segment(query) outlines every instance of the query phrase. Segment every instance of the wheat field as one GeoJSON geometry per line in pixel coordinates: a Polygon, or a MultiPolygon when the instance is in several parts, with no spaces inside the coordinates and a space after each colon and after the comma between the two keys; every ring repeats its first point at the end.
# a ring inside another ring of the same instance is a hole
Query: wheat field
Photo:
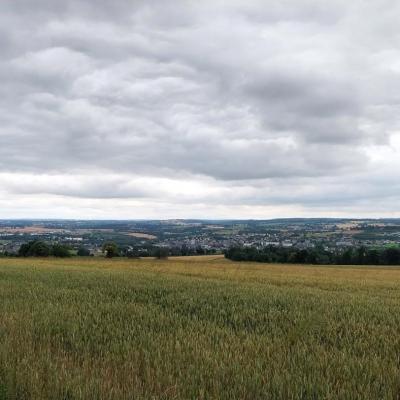
{"type": "Polygon", "coordinates": [[[76,258],[64,260],[48,259],[0,259],[0,399],[319,399],[400,399],[400,268],[308,266],[234,263],[215,256],[150,260],[76,258]]]}

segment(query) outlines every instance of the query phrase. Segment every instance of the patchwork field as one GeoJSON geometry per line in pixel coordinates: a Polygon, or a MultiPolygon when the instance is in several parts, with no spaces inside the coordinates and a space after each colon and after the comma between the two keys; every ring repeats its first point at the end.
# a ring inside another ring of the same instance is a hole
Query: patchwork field
{"type": "Polygon", "coordinates": [[[364,267],[325,267],[234,263],[214,256],[206,258],[171,259],[167,261],[141,260],[70,259],[66,260],[0,259],[0,399],[343,399],[395,399],[400,397],[400,269],[364,267]]]}

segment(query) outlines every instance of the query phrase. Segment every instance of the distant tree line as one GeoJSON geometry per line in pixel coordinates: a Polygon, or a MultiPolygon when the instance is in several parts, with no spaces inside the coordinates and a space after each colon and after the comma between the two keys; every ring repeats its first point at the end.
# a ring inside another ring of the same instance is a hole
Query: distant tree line
{"type": "Polygon", "coordinates": [[[261,249],[250,247],[233,247],[225,251],[225,257],[231,260],[238,261],[251,261],[271,263],[315,264],[350,265],[400,265],[400,249],[393,247],[376,249],[363,246],[333,251],[326,250],[321,246],[311,249],[300,249],[272,246],[268,246],[261,249]]]}
{"type": "MultiPolygon", "coordinates": [[[[190,248],[183,245],[179,247],[148,246],[144,248],[142,247],[125,246],[121,247],[116,243],[112,241],[108,241],[102,244],[102,252],[105,258],[122,257],[134,258],[147,257],[154,257],[160,259],[165,259],[171,256],[180,256],[195,255],[216,254],[216,249],[205,249],[200,246],[194,248],[190,248]]],[[[89,249],[82,246],[77,250],[72,249],[70,246],[58,243],[53,244],[49,244],[43,241],[35,240],[22,244],[17,255],[20,257],[46,257],[50,256],[63,258],[75,255],[82,257],[89,256],[93,256],[89,249]]],[[[13,254],[7,254],[9,257],[13,254]]]]}
{"type": "Polygon", "coordinates": [[[141,247],[130,247],[126,249],[121,249],[121,255],[126,256],[131,258],[140,257],[147,257],[166,258],[169,256],[186,256],[201,255],[216,254],[216,249],[206,249],[200,246],[194,247],[190,247],[183,245],[180,247],[150,246],[145,248],[141,247]]]}

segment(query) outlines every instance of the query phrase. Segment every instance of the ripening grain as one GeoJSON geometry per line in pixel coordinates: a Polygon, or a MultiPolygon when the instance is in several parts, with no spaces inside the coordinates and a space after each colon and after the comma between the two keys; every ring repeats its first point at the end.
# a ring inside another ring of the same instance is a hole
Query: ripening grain
{"type": "Polygon", "coordinates": [[[316,399],[396,399],[400,393],[400,270],[395,268],[366,268],[295,266],[234,263],[219,258],[163,260],[137,260],[70,259],[66,260],[0,259],[0,399],[316,399]]]}

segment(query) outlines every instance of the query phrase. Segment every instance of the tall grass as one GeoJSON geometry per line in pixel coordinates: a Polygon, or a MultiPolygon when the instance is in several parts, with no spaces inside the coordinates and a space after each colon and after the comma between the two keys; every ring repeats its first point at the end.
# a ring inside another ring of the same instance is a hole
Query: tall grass
{"type": "Polygon", "coordinates": [[[234,263],[220,259],[194,259],[179,260],[57,260],[11,259],[0,260],[0,399],[339,399],[396,399],[400,394],[400,270],[395,268],[315,267],[234,263]]]}

